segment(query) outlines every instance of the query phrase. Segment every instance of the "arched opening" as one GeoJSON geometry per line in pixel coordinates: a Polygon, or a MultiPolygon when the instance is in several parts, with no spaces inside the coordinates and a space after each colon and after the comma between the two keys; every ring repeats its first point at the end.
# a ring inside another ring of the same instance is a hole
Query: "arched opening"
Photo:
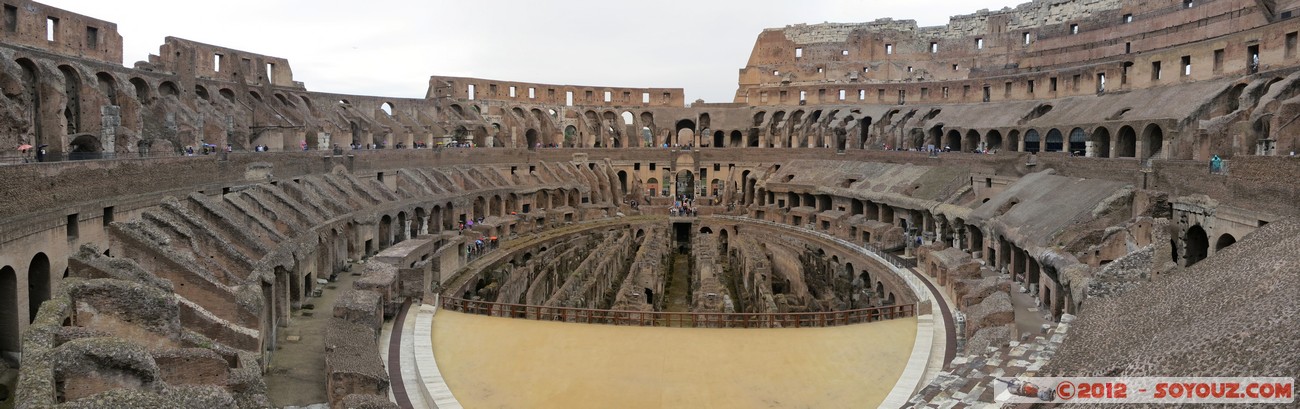
{"type": "Polygon", "coordinates": [[[640,133],[643,145],[647,147],[655,146],[654,136],[653,131],[648,127],[643,126],[640,133]]]}
{"type": "Polygon", "coordinates": [[[1120,158],[1132,158],[1136,157],[1136,134],[1134,129],[1129,126],[1124,126],[1119,129],[1115,150],[1115,157],[1120,158]]]}
{"type": "Polygon", "coordinates": [[[74,134],[82,131],[81,101],[80,88],[81,81],[78,73],[70,66],[61,64],[58,68],[64,79],[64,89],[67,99],[63,113],[67,129],[66,134],[74,134]]]}
{"type": "Polygon", "coordinates": [[[1068,151],[1077,155],[1082,156],[1086,153],[1087,134],[1082,128],[1074,128],[1070,133],[1068,147],[1068,151]]]}
{"type": "Polygon", "coordinates": [[[628,176],[626,170],[620,170],[617,174],[620,183],[621,191],[625,194],[628,190],[628,176]]]}
{"type": "Polygon", "coordinates": [[[689,199],[693,199],[695,195],[695,178],[693,172],[686,170],[682,170],[676,174],[676,195],[684,195],[689,199]]]}
{"type": "MultiPolygon", "coordinates": [[[[173,82],[165,81],[159,85],[159,91],[161,96],[167,96],[178,97],[180,93],[178,88],[173,82]]],[[[261,100],[260,95],[253,93],[254,97],[260,102],[261,100]]]]}
{"type": "Polygon", "coordinates": [[[941,148],[942,146],[941,140],[943,136],[943,129],[942,125],[934,125],[929,131],[928,138],[924,139],[918,143],[914,142],[915,148],[930,148],[934,147],[941,148]]]}
{"type": "Polygon", "coordinates": [[[574,147],[577,135],[577,131],[576,126],[570,125],[565,128],[564,133],[564,142],[563,142],[566,147],[574,147]]]}
{"type": "Polygon", "coordinates": [[[33,136],[33,145],[39,145],[48,143],[44,138],[42,122],[39,118],[42,111],[41,107],[40,76],[40,71],[35,64],[30,60],[25,58],[21,58],[15,61],[22,69],[22,82],[24,85],[24,91],[23,96],[31,108],[26,113],[26,119],[32,124],[33,136]]]}
{"type": "Polygon", "coordinates": [[[195,95],[201,99],[205,101],[210,101],[210,96],[206,88],[201,85],[195,84],[195,95]]]}
{"type": "Polygon", "coordinates": [[[1150,124],[1144,129],[1143,137],[1144,153],[1142,157],[1145,159],[1154,158],[1163,158],[1161,154],[1163,147],[1163,131],[1157,124],[1150,124]]]}
{"type": "Polygon", "coordinates": [[[385,102],[380,105],[380,110],[386,114],[386,115],[391,116],[393,115],[393,106],[390,102],[385,102]]]}
{"type": "Polygon", "coordinates": [[[392,245],[392,216],[384,215],[381,219],[378,232],[380,249],[385,249],[392,245]]]}
{"type": "Polygon", "coordinates": [[[1043,151],[1046,152],[1058,152],[1063,150],[1063,134],[1057,129],[1051,129],[1047,134],[1044,142],[1043,151]]]}
{"type": "Polygon", "coordinates": [[[1040,151],[1040,144],[1041,140],[1038,131],[1030,128],[1025,134],[1024,141],[1024,151],[1034,153],[1040,151]]]}
{"type": "Polygon", "coordinates": [[[986,140],[986,144],[985,148],[990,151],[994,151],[1003,149],[1003,140],[1002,136],[1000,132],[996,130],[991,130],[985,136],[986,140]]]}
{"type": "Polygon", "coordinates": [[[714,132],[713,136],[712,147],[720,148],[721,147],[725,147],[726,137],[724,131],[719,130],[714,132]]]}
{"type": "Polygon", "coordinates": [[[499,195],[495,195],[489,200],[489,205],[488,214],[496,216],[504,216],[505,212],[502,197],[499,195]]]}
{"type": "Polygon", "coordinates": [[[146,81],[138,77],[134,77],[129,80],[135,90],[136,97],[141,104],[147,105],[150,101],[150,86],[146,81]]]}
{"type": "Polygon", "coordinates": [[[1216,240],[1215,249],[1216,252],[1234,244],[1236,241],[1235,237],[1230,234],[1225,233],[1216,240]]]}
{"type": "Polygon", "coordinates": [[[633,125],[635,117],[630,111],[625,111],[621,114],[621,118],[625,127],[633,125]]]}
{"type": "Polygon", "coordinates": [[[1110,134],[1107,128],[1098,126],[1094,131],[1091,138],[1092,146],[1091,154],[1087,156],[1102,158],[1106,158],[1110,157],[1111,143],[1111,139],[1110,134]]]}
{"type": "Polygon", "coordinates": [[[1203,228],[1199,225],[1193,225],[1186,233],[1184,237],[1184,243],[1185,247],[1184,256],[1185,266],[1189,267],[1206,258],[1209,244],[1207,234],[1203,228]]]}
{"type": "Polygon", "coordinates": [[[785,121],[784,121],[786,113],[783,111],[777,111],[772,115],[771,119],[768,123],[767,129],[768,127],[769,138],[767,142],[767,147],[782,147],[782,137],[784,133],[786,133],[785,121]]]}
{"type": "Polygon", "coordinates": [[[106,72],[100,72],[95,75],[98,83],[98,88],[107,98],[110,105],[117,106],[119,105],[117,91],[117,86],[116,81],[112,75],[106,72]]]}
{"type": "Polygon", "coordinates": [[[532,150],[536,150],[539,146],[538,132],[533,129],[528,129],[526,132],[525,137],[527,145],[527,149],[532,150]]]}
{"type": "Polygon", "coordinates": [[[644,186],[647,190],[648,196],[655,197],[659,195],[659,185],[660,183],[658,179],[652,177],[647,180],[644,186]]]}
{"type": "Polygon", "coordinates": [[[743,139],[743,134],[738,130],[733,130],[730,134],[730,139],[726,146],[729,147],[740,147],[744,146],[743,139]]]}
{"type": "Polygon", "coordinates": [[[474,199],[472,206],[472,218],[478,218],[486,216],[486,201],[483,196],[479,196],[474,199]]]}
{"type": "Polygon", "coordinates": [[[695,134],[695,123],[688,119],[678,121],[675,125],[675,139],[673,143],[680,146],[684,146],[693,143],[695,134]]]}
{"type": "Polygon", "coordinates": [[[872,124],[872,118],[868,116],[859,120],[858,132],[859,132],[857,144],[859,149],[867,149],[870,144],[870,128],[872,124]]]}
{"type": "Polygon", "coordinates": [[[50,271],[50,262],[47,256],[43,253],[38,253],[33,258],[29,266],[27,281],[28,285],[29,313],[29,323],[34,322],[41,304],[51,298],[50,271]]]}
{"type": "Polygon", "coordinates": [[[18,299],[16,273],[12,267],[4,266],[0,271],[0,357],[12,367],[17,367],[17,358],[21,348],[19,329],[18,299]]]}
{"type": "Polygon", "coordinates": [[[713,229],[707,226],[704,226],[699,229],[699,233],[702,234],[713,234],[713,229]]]}
{"type": "Polygon", "coordinates": [[[943,148],[947,150],[957,151],[961,151],[962,148],[961,143],[961,135],[960,131],[954,130],[950,130],[947,134],[943,144],[943,148]]]}
{"type": "Polygon", "coordinates": [[[1018,130],[1012,130],[1008,132],[1006,144],[1006,150],[1015,152],[1020,150],[1020,134],[1018,130]]]}
{"type": "Polygon", "coordinates": [[[71,149],[69,159],[73,160],[96,159],[100,158],[102,149],[99,138],[92,134],[81,134],[74,137],[69,145],[71,149]]]}
{"type": "MultiPolygon", "coordinates": [[[[962,148],[966,151],[972,151],[977,150],[979,146],[980,136],[977,130],[968,130],[966,136],[961,145],[962,148]]],[[[954,148],[954,151],[958,151],[961,149],[954,148]]]]}
{"type": "Polygon", "coordinates": [[[424,208],[415,208],[415,220],[411,224],[409,230],[409,237],[414,238],[418,237],[421,233],[428,221],[427,214],[424,208]]]}
{"type": "Polygon", "coordinates": [[[219,94],[224,98],[233,103],[235,98],[233,90],[227,88],[223,88],[219,90],[219,94]]]}

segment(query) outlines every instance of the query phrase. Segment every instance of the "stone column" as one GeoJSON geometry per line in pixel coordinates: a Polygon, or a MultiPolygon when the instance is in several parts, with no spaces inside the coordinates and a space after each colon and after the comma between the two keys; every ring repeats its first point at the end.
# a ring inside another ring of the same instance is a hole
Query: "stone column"
{"type": "Polygon", "coordinates": [[[121,124],[121,120],[120,107],[112,105],[101,106],[101,130],[100,141],[103,152],[115,152],[115,146],[117,129],[121,124]]]}

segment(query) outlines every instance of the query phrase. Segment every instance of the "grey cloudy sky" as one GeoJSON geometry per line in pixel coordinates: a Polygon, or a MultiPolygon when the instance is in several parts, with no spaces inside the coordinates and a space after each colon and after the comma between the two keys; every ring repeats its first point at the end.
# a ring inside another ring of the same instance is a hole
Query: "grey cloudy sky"
{"type": "Polygon", "coordinates": [[[737,85],[738,70],[744,66],[761,29],[803,23],[870,21],[879,18],[914,19],[924,26],[946,24],[950,15],[973,13],[981,8],[997,9],[1022,3],[1014,0],[804,0],[800,1],[754,0],[733,1],[685,0],[626,1],[596,0],[551,1],[463,0],[342,1],[238,0],[202,1],[180,0],[48,0],[48,5],[116,23],[125,41],[125,66],[157,53],[165,35],[289,59],[296,79],[313,91],[415,98],[423,98],[430,75],[464,76],[540,83],[642,87],[685,87],[688,101],[731,102],[737,85]]]}

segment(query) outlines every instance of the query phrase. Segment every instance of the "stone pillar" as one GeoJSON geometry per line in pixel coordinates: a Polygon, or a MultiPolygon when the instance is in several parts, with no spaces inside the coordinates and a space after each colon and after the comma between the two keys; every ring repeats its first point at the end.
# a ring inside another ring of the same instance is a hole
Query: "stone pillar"
{"type": "Polygon", "coordinates": [[[1008,270],[1012,276],[1012,280],[1016,282],[1020,282],[1020,276],[1023,271],[1024,265],[1023,254],[1014,247],[1010,247],[1010,258],[1011,262],[1008,270]]]}
{"type": "Polygon", "coordinates": [[[121,124],[120,106],[106,105],[101,108],[101,128],[100,143],[104,152],[115,152],[115,146],[117,129],[121,124]]]}

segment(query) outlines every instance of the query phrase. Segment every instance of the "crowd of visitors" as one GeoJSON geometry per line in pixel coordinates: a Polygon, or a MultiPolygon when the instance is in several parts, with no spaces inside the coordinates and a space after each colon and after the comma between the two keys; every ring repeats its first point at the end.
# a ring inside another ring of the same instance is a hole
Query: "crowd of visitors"
{"type": "Polygon", "coordinates": [[[670,208],[670,216],[683,216],[690,217],[698,215],[695,207],[694,198],[683,195],[679,195],[674,201],[672,208],[670,208]]]}

